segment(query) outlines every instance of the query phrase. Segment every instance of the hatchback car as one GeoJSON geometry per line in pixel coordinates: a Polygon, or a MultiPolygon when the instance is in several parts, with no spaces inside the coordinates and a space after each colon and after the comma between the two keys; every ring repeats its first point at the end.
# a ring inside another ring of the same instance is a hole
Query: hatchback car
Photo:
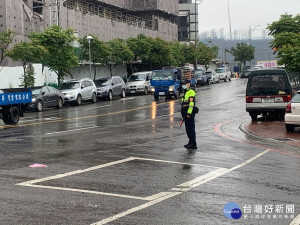
{"type": "Polygon", "coordinates": [[[150,82],[152,74],[152,71],[147,71],[143,72],[140,72],[134,73],[131,75],[129,77],[126,84],[126,91],[128,94],[132,94],[141,93],[146,95],[149,93],[150,89],[150,82]]]}
{"type": "Polygon", "coordinates": [[[89,100],[93,103],[95,103],[97,99],[97,89],[94,83],[91,79],[87,78],[83,78],[85,79],[64,81],[61,86],[60,88],[61,92],[63,92],[66,103],[67,102],[71,104],[81,105],[83,100],[84,101],[89,101],[89,100]]]}
{"type": "Polygon", "coordinates": [[[196,82],[197,85],[205,85],[205,84],[209,85],[209,80],[207,76],[207,75],[204,70],[195,70],[195,74],[196,82]]]}
{"type": "Polygon", "coordinates": [[[290,102],[288,104],[286,108],[285,121],[286,132],[293,132],[295,128],[296,127],[300,127],[300,92],[299,92],[295,95],[294,95],[290,102]]]}
{"type": "Polygon", "coordinates": [[[284,119],[285,111],[287,105],[291,98],[292,91],[288,76],[285,70],[281,69],[265,69],[263,70],[256,70],[252,71],[249,77],[246,90],[246,110],[249,114],[253,120],[257,120],[257,116],[261,114],[266,115],[274,116],[278,116],[280,119],[284,119]]]}
{"type": "Polygon", "coordinates": [[[126,96],[126,85],[123,79],[119,76],[114,76],[112,77],[104,78],[100,78],[96,80],[95,79],[95,83],[97,88],[97,97],[101,98],[105,98],[109,100],[113,100],[113,96],[119,96],[123,98],[126,96]]]}
{"type": "Polygon", "coordinates": [[[211,71],[211,75],[210,82],[211,83],[215,84],[213,83],[219,83],[220,79],[219,78],[219,74],[214,71],[211,71]]]}
{"type": "Polygon", "coordinates": [[[63,107],[64,99],[64,94],[55,88],[50,86],[43,86],[41,87],[35,87],[31,88],[32,92],[32,103],[28,106],[34,110],[40,112],[45,108],[52,107],[62,108],[63,107]]]}
{"type": "Polygon", "coordinates": [[[222,67],[224,68],[218,68],[214,71],[217,71],[215,72],[219,74],[219,78],[220,80],[224,80],[225,83],[227,80],[231,81],[231,74],[230,70],[226,67],[222,67]]]}

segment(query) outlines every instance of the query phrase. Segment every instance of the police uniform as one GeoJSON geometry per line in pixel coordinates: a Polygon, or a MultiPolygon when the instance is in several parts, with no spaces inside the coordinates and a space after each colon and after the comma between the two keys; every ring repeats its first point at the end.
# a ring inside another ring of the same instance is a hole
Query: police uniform
{"type": "MultiPolygon", "coordinates": [[[[195,116],[194,112],[195,102],[195,98],[196,92],[192,88],[188,88],[185,93],[182,99],[182,105],[181,110],[182,118],[183,118],[185,122],[186,132],[189,139],[189,143],[183,147],[194,149],[197,149],[196,137],[195,126],[195,116]]],[[[190,81],[186,81],[186,83],[190,83],[190,81]]]]}

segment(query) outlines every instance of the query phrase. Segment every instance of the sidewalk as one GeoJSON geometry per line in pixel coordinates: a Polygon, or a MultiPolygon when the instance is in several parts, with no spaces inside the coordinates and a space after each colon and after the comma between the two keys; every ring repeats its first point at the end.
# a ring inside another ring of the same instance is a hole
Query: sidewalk
{"type": "Polygon", "coordinates": [[[296,128],[294,132],[290,133],[286,132],[285,125],[284,121],[259,121],[255,122],[253,121],[245,125],[245,129],[250,133],[256,136],[258,136],[264,138],[273,139],[281,142],[285,142],[285,144],[291,145],[293,146],[300,147],[300,128],[296,128]]]}

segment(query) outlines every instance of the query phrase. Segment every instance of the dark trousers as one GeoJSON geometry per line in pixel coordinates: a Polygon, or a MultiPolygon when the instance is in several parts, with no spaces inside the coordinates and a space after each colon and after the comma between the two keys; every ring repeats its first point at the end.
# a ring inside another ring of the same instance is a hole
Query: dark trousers
{"type": "Polygon", "coordinates": [[[195,125],[195,115],[192,114],[190,118],[186,118],[185,121],[185,126],[187,135],[189,139],[189,143],[192,144],[196,144],[196,140],[195,125]]]}

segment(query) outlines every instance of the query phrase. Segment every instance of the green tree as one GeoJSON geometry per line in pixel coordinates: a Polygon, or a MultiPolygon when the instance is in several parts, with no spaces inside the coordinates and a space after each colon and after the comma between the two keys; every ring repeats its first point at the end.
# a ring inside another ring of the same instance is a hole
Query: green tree
{"type": "Polygon", "coordinates": [[[59,86],[61,81],[68,73],[72,78],[72,74],[70,73],[70,69],[78,65],[78,59],[74,51],[72,44],[73,41],[76,40],[73,29],[68,29],[64,30],[59,26],[56,25],[49,27],[41,33],[33,33],[29,36],[32,40],[36,40],[39,44],[45,47],[49,51],[45,59],[45,63],[49,68],[51,70],[55,72],[58,76],[58,84],[59,86]]]}
{"type": "Polygon", "coordinates": [[[166,41],[158,37],[154,39],[150,39],[151,46],[151,50],[149,58],[146,62],[150,65],[151,69],[156,68],[160,68],[163,66],[167,66],[171,65],[171,48],[170,44],[166,41]]]}
{"type": "Polygon", "coordinates": [[[151,51],[151,47],[150,38],[146,37],[144,34],[140,34],[135,38],[131,38],[127,39],[127,43],[130,49],[134,54],[135,61],[136,60],[142,60],[142,62],[148,60],[151,51]]]}
{"type": "Polygon", "coordinates": [[[9,56],[12,60],[17,61],[21,61],[23,65],[23,72],[24,70],[23,79],[23,83],[25,87],[33,86],[34,84],[34,79],[31,77],[35,74],[28,73],[27,75],[26,71],[26,67],[28,63],[41,63],[46,55],[47,55],[47,51],[44,47],[33,41],[29,42],[21,42],[13,46],[10,50],[6,52],[5,56],[9,56]]]}
{"type": "Polygon", "coordinates": [[[285,65],[286,68],[290,71],[296,72],[300,72],[300,13],[294,17],[291,15],[285,14],[280,16],[279,20],[274,22],[267,27],[270,31],[270,35],[274,37],[273,41],[270,42],[271,46],[277,54],[277,58],[279,59],[278,63],[281,65],[285,65]]]}
{"type": "Polygon", "coordinates": [[[230,52],[234,57],[234,61],[237,61],[243,64],[243,67],[245,67],[247,61],[250,61],[254,59],[254,55],[255,49],[252,45],[250,46],[245,43],[237,43],[236,48],[232,47],[230,50],[230,52]]]}
{"type": "Polygon", "coordinates": [[[111,50],[110,61],[110,73],[112,77],[112,72],[114,68],[118,65],[123,64],[127,64],[131,62],[134,58],[134,54],[130,49],[126,42],[122,39],[117,38],[109,42],[110,47],[112,51],[111,50]]]}
{"type": "Polygon", "coordinates": [[[171,50],[171,65],[174,66],[183,66],[185,64],[186,60],[185,58],[185,54],[183,54],[183,50],[185,47],[185,45],[177,41],[172,41],[174,42],[170,42],[171,50]]]}
{"type": "Polygon", "coordinates": [[[209,68],[212,59],[213,59],[217,57],[219,48],[216,46],[210,47],[207,45],[201,42],[199,42],[197,46],[197,58],[199,63],[205,66],[206,70],[209,68]]]}
{"type": "Polygon", "coordinates": [[[15,32],[10,30],[11,29],[7,29],[7,30],[0,32],[0,64],[1,64],[5,57],[5,52],[7,49],[9,45],[12,41],[15,35],[15,32]]]}
{"type": "MultiPolygon", "coordinates": [[[[91,59],[94,70],[94,81],[96,78],[96,63],[100,63],[104,65],[108,64],[110,55],[111,54],[111,50],[108,44],[102,41],[101,41],[96,37],[92,35],[89,35],[93,37],[94,38],[90,41],[91,59]]],[[[88,36],[86,36],[78,40],[81,45],[81,58],[87,61],[89,60],[89,44],[87,39],[86,37],[88,36]]]]}

